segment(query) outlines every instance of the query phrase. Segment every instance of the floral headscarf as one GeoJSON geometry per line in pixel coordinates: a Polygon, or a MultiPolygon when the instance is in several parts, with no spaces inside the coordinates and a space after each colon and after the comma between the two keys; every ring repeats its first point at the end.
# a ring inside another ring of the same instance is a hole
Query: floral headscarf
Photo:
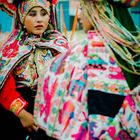
{"type": "Polygon", "coordinates": [[[13,5],[15,5],[16,9],[17,9],[14,15],[13,29],[16,28],[16,29],[23,28],[24,21],[25,17],[32,8],[36,6],[39,6],[43,8],[48,11],[48,12],[50,15],[49,26],[50,24],[51,28],[55,29],[58,27],[56,27],[57,25],[56,20],[57,22],[55,12],[55,7],[57,3],[57,0],[20,0],[16,1],[18,0],[13,0],[13,5]]]}
{"type": "Polygon", "coordinates": [[[47,11],[48,11],[49,14],[50,8],[50,2],[45,0],[25,0],[27,1],[24,1],[20,4],[19,4],[18,8],[18,12],[20,16],[20,20],[23,24],[24,23],[24,19],[28,13],[30,9],[32,9],[34,7],[39,6],[43,8],[47,11]]]}

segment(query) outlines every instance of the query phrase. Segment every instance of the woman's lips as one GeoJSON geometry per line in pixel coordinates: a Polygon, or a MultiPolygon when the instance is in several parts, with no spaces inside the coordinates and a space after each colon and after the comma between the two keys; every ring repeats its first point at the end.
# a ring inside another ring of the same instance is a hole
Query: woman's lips
{"type": "Polygon", "coordinates": [[[43,27],[43,25],[38,25],[34,27],[37,29],[42,29],[43,27]]]}

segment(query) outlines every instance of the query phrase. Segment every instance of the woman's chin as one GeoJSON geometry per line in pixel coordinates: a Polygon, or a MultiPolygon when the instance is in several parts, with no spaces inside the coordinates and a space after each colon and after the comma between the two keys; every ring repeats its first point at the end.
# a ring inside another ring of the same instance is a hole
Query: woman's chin
{"type": "Polygon", "coordinates": [[[37,30],[33,32],[33,34],[40,35],[42,35],[44,31],[45,30],[37,30]]]}

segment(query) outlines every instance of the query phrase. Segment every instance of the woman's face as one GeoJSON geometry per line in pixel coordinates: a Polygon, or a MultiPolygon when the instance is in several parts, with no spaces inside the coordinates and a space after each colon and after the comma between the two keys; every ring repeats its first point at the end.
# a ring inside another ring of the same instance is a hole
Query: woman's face
{"type": "Polygon", "coordinates": [[[41,7],[35,7],[31,9],[25,18],[24,23],[25,26],[28,33],[30,33],[38,35],[42,35],[43,32],[47,29],[48,23],[50,16],[48,12],[44,9],[41,7]]]}
{"type": "Polygon", "coordinates": [[[83,29],[86,33],[93,28],[91,23],[88,18],[85,14],[83,10],[81,9],[79,17],[81,25],[82,25],[83,29]]]}

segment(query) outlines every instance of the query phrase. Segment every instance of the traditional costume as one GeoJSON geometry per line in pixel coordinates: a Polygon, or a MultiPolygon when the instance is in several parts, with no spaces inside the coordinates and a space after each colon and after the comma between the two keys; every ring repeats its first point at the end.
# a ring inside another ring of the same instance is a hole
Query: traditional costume
{"type": "MultiPolygon", "coordinates": [[[[7,41],[3,46],[0,51],[0,90],[1,88],[0,95],[0,102],[3,107],[7,110],[11,111],[16,115],[18,115],[20,111],[24,108],[29,112],[33,113],[34,100],[36,93],[37,88],[38,78],[42,72],[42,71],[50,62],[53,58],[61,53],[65,52],[69,49],[69,45],[66,38],[62,34],[56,30],[56,25],[53,6],[54,0],[51,5],[45,0],[33,0],[29,1],[23,1],[18,4],[17,13],[15,17],[15,23],[12,32],[7,41]],[[24,27],[23,23],[26,16],[31,8],[35,7],[40,6],[41,7],[50,13],[50,17],[49,26],[46,30],[41,37],[38,35],[29,34],[24,27]]],[[[13,1],[17,4],[18,1],[13,1]]]]}
{"type": "Polygon", "coordinates": [[[87,37],[82,40],[82,42],[75,46],[64,54],[57,57],[55,59],[46,69],[46,74],[41,76],[38,90],[35,102],[35,119],[38,125],[46,131],[49,136],[62,140],[129,140],[140,139],[140,88],[139,81],[131,84],[123,71],[127,73],[132,74],[139,77],[140,73],[140,66],[139,62],[140,56],[140,43],[137,37],[133,35],[115,18],[111,9],[111,5],[105,1],[100,2],[98,1],[94,3],[93,0],[88,1],[84,0],[81,0],[81,6],[93,25],[95,30],[93,31],[88,31],[87,37]],[[127,64],[123,65],[122,61],[127,64]]]}

